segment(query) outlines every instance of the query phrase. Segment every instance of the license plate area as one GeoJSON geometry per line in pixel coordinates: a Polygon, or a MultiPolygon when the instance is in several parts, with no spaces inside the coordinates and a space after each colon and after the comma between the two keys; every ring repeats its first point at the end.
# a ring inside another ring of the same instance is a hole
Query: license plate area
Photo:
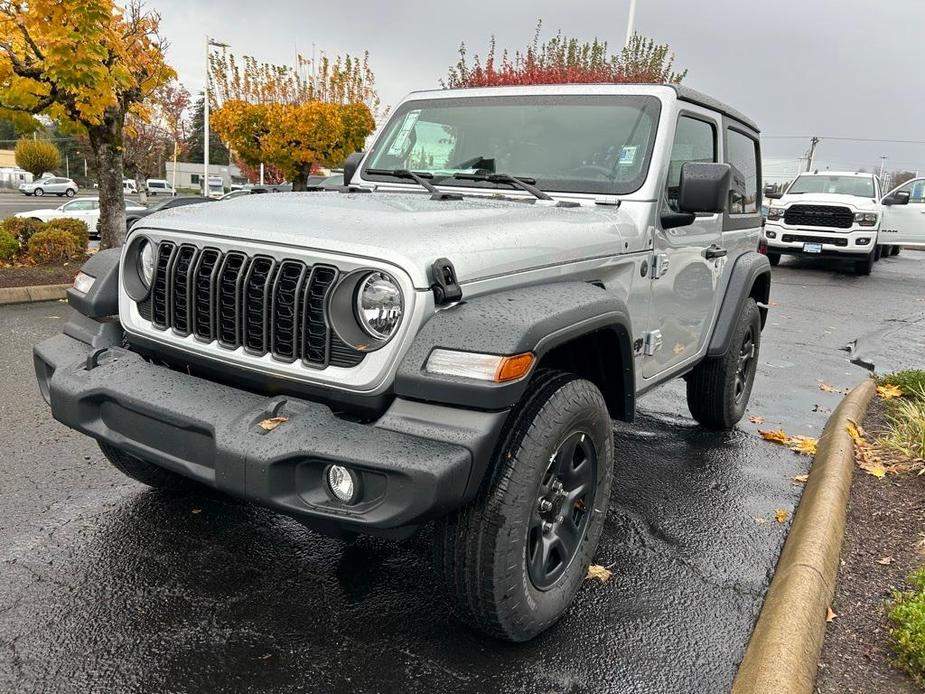
{"type": "Polygon", "coordinates": [[[823,245],[820,243],[811,242],[813,243],[803,243],[803,252],[817,254],[821,253],[823,249],[823,245]]]}

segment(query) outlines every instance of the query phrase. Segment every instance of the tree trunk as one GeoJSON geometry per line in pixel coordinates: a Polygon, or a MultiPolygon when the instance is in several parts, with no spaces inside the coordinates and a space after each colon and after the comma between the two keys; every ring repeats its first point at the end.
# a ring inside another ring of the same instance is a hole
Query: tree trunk
{"type": "Polygon", "coordinates": [[[300,166],[292,182],[292,191],[307,191],[307,180],[310,174],[312,166],[308,165],[300,166]]]}
{"type": "Polygon", "coordinates": [[[97,163],[100,209],[100,250],[120,246],[124,243],[126,230],[125,205],[123,185],[123,153],[122,130],[124,117],[107,116],[104,123],[88,130],[90,141],[97,163]]]}

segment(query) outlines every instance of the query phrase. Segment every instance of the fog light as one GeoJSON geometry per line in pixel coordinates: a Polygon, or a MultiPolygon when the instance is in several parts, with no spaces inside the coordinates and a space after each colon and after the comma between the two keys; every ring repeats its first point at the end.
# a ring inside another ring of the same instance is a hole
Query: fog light
{"type": "Polygon", "coordinates": [[[773,231],[767,230],[765,232],[767,238],[776,239],[777,237],[777,233],[773,231]]]}
{"type": "Polygon", "coordinates": [[[867,245],[871,242],[869,238],[860,238],[856,240],[856,245],[867,245]]]}
{"type": "Polygon", "coordinates": [[[359,485],[357,476],[350,470],[344,466],[336,465],[330,465],[327,470],[326,476],[328,489],[332,496],[339,501],[348,504],[354,503],[358,497],[359,485]]]}

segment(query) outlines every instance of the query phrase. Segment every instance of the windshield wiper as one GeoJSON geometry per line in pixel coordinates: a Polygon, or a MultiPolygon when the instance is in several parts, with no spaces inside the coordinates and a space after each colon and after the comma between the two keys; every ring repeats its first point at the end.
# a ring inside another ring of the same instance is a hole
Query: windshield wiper
{"type": "Polygon", "coordinates": [[[463,180],[484,181],[494,183],[504,183],[515,186],[535,196],[537,199],[546,201],[553,200],[553,198],[541,190],[532,185],[536,183],[535,179],[515,177],[509,174],[503,173],[490,173],[486,174],[474,173],[463,173],[459,172],[453,174],[453,178],[459,180],[463,180]]]}
{"type": "Polygon", "coordinates": [[[441,191],[426,179],[433,179],[433,174],[429,172],[417,172],[405,169],[367,169],[365,173],[370,175],[389,176],[403,179],[412,180],[432,194],[432,199],[439,200],[460,200],[464,198],[460,193],[449,193],[441,191]]]}

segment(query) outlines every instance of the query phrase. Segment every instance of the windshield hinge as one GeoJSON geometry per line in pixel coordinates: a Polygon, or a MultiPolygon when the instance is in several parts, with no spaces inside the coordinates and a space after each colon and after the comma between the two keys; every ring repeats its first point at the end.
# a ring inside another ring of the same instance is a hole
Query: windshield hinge
{"type": "Polygon", "coordinates": [[[460,301],[463,295],[462,290],[458,283],[455,268],[450,260],[446,258],[441,258],[433,263],[432,268],[435,281],[431,288],[434,294],[436,305],[440,306],[454,303],[460,301]]]}

